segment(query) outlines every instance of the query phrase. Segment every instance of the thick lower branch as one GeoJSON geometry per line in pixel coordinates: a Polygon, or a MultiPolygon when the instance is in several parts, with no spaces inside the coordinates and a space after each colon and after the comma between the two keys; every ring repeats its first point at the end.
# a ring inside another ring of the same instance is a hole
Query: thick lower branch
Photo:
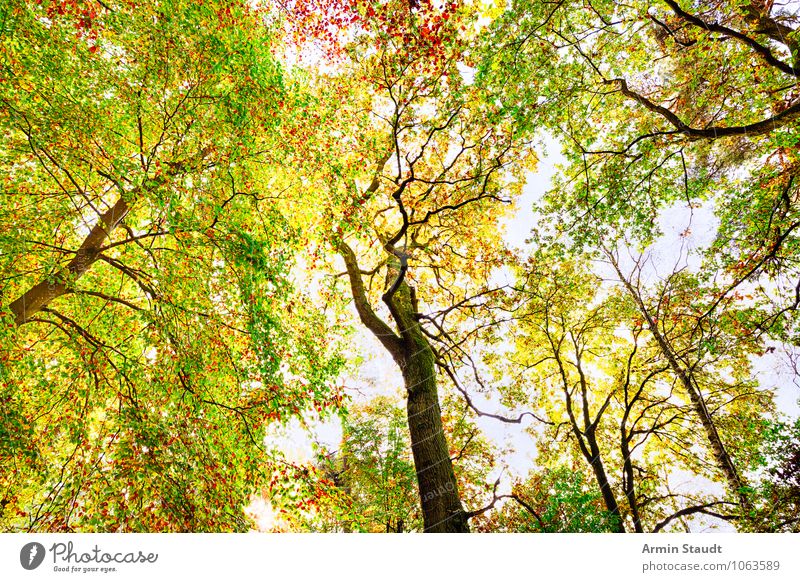
{"type": "Polygon", "coordinates": [[[389,352],[400,366],[403,356],[401,340],[388,324],[378,317],[374,311],[368,299],[355,254],[348,244],[340,240],[335,243],[337,250],[344,260],[347,273],[349,278],[351,290],[356,310],[362,323],[367,327],[389,352]]]}
{"type": "MultiPolygon", "coordinates": [[[[670,6],[674,13],[679,17],[693,25],[711,32],[716,32],[731,37],[748,46],[752,49],[770,65],[789,75],[796,77],[800,77],[800,71],[775,57],[769,49],[747,35],[720,24],[716,23],[707,22],[694,15],[687,13],[673,0],[665,0],[665,3],[670,6]]],[[[782,43],[789,45],[786,39],[782,39],[782,43]]]]}
{"type": "Polygon", "coordinates": [[[91,266],[100,256],[101,247],[129,212],[130,208],[124,197],[120,197],[114,205],[102,215],[97,223],[91,230],[70,262],[49,280],[45,280],[38,283],[12,302],[9,306],[17,326],[25,324],[33,316],[55,299],[69,292],[77,281],[91,266]]]}

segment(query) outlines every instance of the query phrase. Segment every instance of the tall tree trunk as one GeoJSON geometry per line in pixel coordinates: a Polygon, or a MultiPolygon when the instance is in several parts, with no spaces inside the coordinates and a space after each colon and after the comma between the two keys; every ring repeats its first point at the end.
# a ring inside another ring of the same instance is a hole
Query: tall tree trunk
{"type": "Polygon", "coordinates": [[[623,474],[624,472],[623,487],[624,493],[628,501],[635,532],[640,533],[644,532],[639,511],[635,485],[635,477],[629,444],[624,420],[621,429],[621,451],[623,458],[623,474]]]}
{"type": "Polygon", "coordinates": [[[407,393],[407,407],[408,423],[424,521],[424,531],[429,532],[468,532],[467,519],[458,494],[457,485],[446,439],[443,431],[436,379],[435,358],[429,345],[414,345],[401,366],[407,393]]]}
{"type": "Polygon", "coordinates": [[[593,421],[590,414],[588,396],[589,388],[582,367],[580,350],[573,337],[573,342],[575,346],[575,361],[571,363],[576,367],[580,377],[580,394],[582,406],[580,411],[583,421],[582,428],[577,417],[569,380],[560,351],[560,342],[555,342],[548,331],[546,332],[561,378],[566,410],[571,428],[581,452],[593,471],[597,485],[600,490],[606,509],[615,518],[614,533],[625,533],[624,523],[616,497],[610,483],[605,469],[596,435],[597,426],[609,402],[610,398],[601,407],[593,421]]]}
{"type": "Polygon", "coordinates": [[[613,532],[618,533],[625,533],[625,528],[619,506],[605,470],[593,427],[584,432],[585,438],[588,445],[588,452],[585,446],[581,447],[595,475],[596,481],[601,492],[606,508],[615,520],[613,532]]]}
{"type": "Polygon", "coordinates": [[[368,300],[355,255],[346,243],[338,242],[338,249],[345,262],[356,309],[362,322],[382,344],[401,369],[407,396],[407,416],[423,517],[425,532],[454,533],[469,532],[468,518],[461,502],[441,418],[436,377],[436,366],[434,353],[416,318],[416,302],[412,290],[404,280],[405,266],[401,267],[393,255],[390,261],[387,277],[388,290],[382,297],[388,307],[397,327],[397,332],[375,314],[368,300]]]}
{"type": "Polygon", "coordinates": [[[689,397],[692,407],[700,421],[716,464],[723,475],[731,494],[735,495],[744,511],[749,512],[753,507],[746,494],[747,483],[740,475],[719,433],[701,392],[695,382],[691,373],[684,368],[678,360],[677,356],[664,336],[646,306],[641,296],[628,279],[623,275],[615,258],[612,253],[605,251],[624,286],[631,296],[645,319],[649,330],[654,337],[660,350],[689,397]]]}

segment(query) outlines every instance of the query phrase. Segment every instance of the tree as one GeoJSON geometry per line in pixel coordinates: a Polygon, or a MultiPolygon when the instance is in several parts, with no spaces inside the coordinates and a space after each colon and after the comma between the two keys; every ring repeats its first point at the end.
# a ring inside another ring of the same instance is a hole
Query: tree
{"type": "Polygon", "coordinates": [[[797,426],[776,411],[775,387],[754,371],[754,361],[800,345],[798,122],[800,117],[798,17],[774,2],[560,0],[503,4],[348,0],[93,2],[86,0],[9,1],[0,8],[0,504],[0,527],[9,531],[244,531],[253,527],[283,531],[670,531],[726,521],[742,531],[791,531],[797,528],[797,426]],[[536,160],[533,141],[558,139],[565,159],[549,190],[536,200],[526,249],[510,249],[501,231],[523,194],[536,160]],[[346,346],[358,325],[402,379],[401,401],[344,392],[359,356],[346,346]],[[308,430],[328,418],[342,422],[341,446],[315,445],[311,459],[284,450],[291,426],[308,430]],[[536,464],[507,476],[504,451],[484,422],[522,427],[536,464]]]}
{"type": "MultiPolygon", "coordinates": [[[[490,51],[482,62],[480,79],[524,125],[545,124],[563,140],[568,165],[541,206],[551,225],[539,225],[549,239],[609,260],[622,285],[636,305],[675,377],[680,379],[722,475],[745,513],[751,513],[744,457],[737,464],[700,387],[703,370],[720,362],[719,346],[726,345],[727,354],[762,354],[766,337],[792,343],[796,324],[794,284],[786,284],[795,277],[794,153],[788,151],[796,133],[796,19],[771,3],[718,3],[642,2],[621,6],[612,2],[515,3],[496,23],[490,51]],[[714,212],[720,220],[714,243],[702,251],[704,260],[694,277],[669,274],[664,286],[647,299],[634,274],[623,273],[616,256],[619,249],[636,254],[660,236],[660,217],[677,210],[714,212]],[[675,294],[687,301],[677,308],[675,294]],[[687,326],[675,323],[682,316],[687,326]]],[[[768,411],[771,392],[750,385],[753,425],[762,426],[757,410],[768,411]]]]}
{"type": "Polygon", "coordinates": [[[321,451],[320,463],[332,480],[352,501],[346,505],[344,515],[336,517],[336,521],[344,531],[392,532],[417,531],[422,530],[416,490],[416,477],[406,425],[406,416],[403,409],[386,397],[376,397],[365,406],[352,408],[343,423],[343,436],[340,450],[334,451],[321,451]]]}
{"type": "Polygon", "coordinates": [[[587,483],[588,479],[579,465],[550,468],[532,474],[524,482],[516,483],[511,494],[503,497],[508,499],[491,518],[482,531],[493,532],[543,533],[610,533],[618,528],[618,521],[604,509],[601,496],[594,487],[587,483]]]}
{"type": "Polygon", "coordinates": [[[311,408],[334,409],[339,401],[327,381],[338,365],[319,331],[325,324],[292,287],[290,272],[299,238],[298,226],[286,218],[291,201],[260,192],[264,180],[288,181],[287,174],[267,154],[281,139],[283,111],[303,96],[290,85],[271,53],[274,41],[260,14],[245,3],[169,2],[156,6],[125,3],[54,2],[11,2],[2,8],[0,116],[4,138],[0,151],[3,178],[0,229],[3,331],[0,383],[4,409],[0,415],[2,523],[5,530],[163,531],[240,530],[250,527],[242,509],[269,469],[259,434],[265,425],[311,408]],[[294,312],[296,328],[285,315],[294,312]]]}
{"type": "Polygon", "coordinates": [[[797,69],[796,17],[773,2],[726,3],[713,1],[688,4],[671,0],[625,4],[594,0],[556,3],[517,2],[495,23],[479,77],[523,126],[545,125],[563,141],[569,165],[547,203],[551,209],[562,209],[570,235],[578,244],[596,245],[598,235],[626,230],[634,242],[646,243],[659,235],[657,227],[659,213],[679,208],[712,210],[720,220],[715,241],[706,254],[709,273],[722,271],[715,281],[723,291],[720,302],[743,287],[774,307],[768,318],[752,322],[756,332],[793,343],[796,324],[796,227],[796,185],[797,69]],[[776,297],[767,290],[777,288],[776,297]]]}
{"type": "Polygon", "coordinates": [[[800,501],[800,455],[798,449],[798,424],[796,420],[793,425],[787,422],[779,421],[770,424],[767,428],[759,467],[766,470],[766,476],[758,486],[756,501],[762,505],[758,510],[757,515],[762,521],[756,525],[756,530],[775,532],[798,532],[798,521],[797,512],[800,501]]]}
{"type": "MultiPolygon", "coordinates": [[[[350,289],[359,318],[398,364],[407,389],[408,421],[426,531],[467,531],[467,514],[462,505],[441,420],[436,354],[423,324],[424,311],[457,302],[462,290],[482,285],[501,253],[491,247],[497,239],[490,231],[507,198],[502,189],[514,190],[512,169],[528,156],[508,122],[494,113],[462,77],[457,65],[466,40],[459,32],[471,16],[451,3],[443,8],[422,7],[409,13],[396,11],[393,3],[367,9],[371,18],[357,48],[367,43],[375,50],[358,52],[357,70],[346,79],[363,78],[369,100],[359,99],[374,119],[366,137],[336,125],[336,131],[347,136],[349,146],[356,142],[361,163],[370,163],[366,189],[356,187],[354,178],[364,176],[364,167],[338,181],[339,190],[351,193],[346,212],[349,221],[333,220],[335,246],[344,261],[350,289]],[[392,321],[393,327],[375,309],[372,297],[377,292],[363,281],[365,276],[383,281],[379,296],[392,321]],[[366,242],[362,252],[354,240],[366,242]],[[369,257],[370,267],[360,255],[369,257]]],[[[330,198],[341,199],[343,195],[334,193],[330,198]]],[[[360,130],[365,123],[352,124],[360,130]]]]}
{"type": "MultiPolygon", "coordinates": [[[[515,325],[517,348],[508,370],[515,370],[515,382],[505,389],[510,403],[533,408],[544,422],[531,431],[540,451],[537,466],[556,471],[568,464],[575,466],[582,461],[593,482],[597,497],[603,502],[608,531],[658,531],[678,515],[709,514],[722,519],[732,519],[730,509],[721,514],[717,506],[734,505],[725,499],[669,490],[671,475],[680,472],[710,479],[715,474],[699,455],[686,453],[695,447],[694,417],[665,356],[626,292],[603,284],[602,279],[590,271],[587,264],[574,258],[559,260],[557,254],[545,250],[536,252],[528,266],[520,270],[523,277],[517,292],[522,295],[515,325]]],[[[712,371],[712,364],[694,371],[709,386],[715,383],[714,406],[717,422],[729,396],[742,407],[753,386],[724,383],[724,365],[719,359],[720,372],[712,371]]],[[[535,490],[525,495],[529,503],[538,504],[535,490]]],[[[761,410],[750,403],[738,411],[761,410]]]]}

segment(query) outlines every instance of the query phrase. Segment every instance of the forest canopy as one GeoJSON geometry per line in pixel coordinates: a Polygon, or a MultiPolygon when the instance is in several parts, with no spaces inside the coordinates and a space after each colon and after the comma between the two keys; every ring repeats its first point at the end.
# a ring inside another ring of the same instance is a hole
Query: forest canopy
{"type": "Polygon", "coordinates": [[[0,10],[0,528],[4,532],[189,532],[276,531],[359,532],[786,532],[800,529],[800,313],[800,7],[795,2],[692,0],[513,0],[507,1],[359,0],[3,0],[0,10]]]}

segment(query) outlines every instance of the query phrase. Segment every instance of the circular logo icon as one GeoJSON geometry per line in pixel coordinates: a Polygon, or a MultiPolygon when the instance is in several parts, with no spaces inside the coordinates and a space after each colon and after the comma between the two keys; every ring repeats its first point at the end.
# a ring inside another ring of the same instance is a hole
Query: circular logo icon
{"type": "Polygon", "coordinates": [[[20,562],[23,568],[27,570],[33,570],[40,566],[44,559],[46,554],[44,546],[37,542],[30,542],[23,546],[20,552],[20,562]]]}

